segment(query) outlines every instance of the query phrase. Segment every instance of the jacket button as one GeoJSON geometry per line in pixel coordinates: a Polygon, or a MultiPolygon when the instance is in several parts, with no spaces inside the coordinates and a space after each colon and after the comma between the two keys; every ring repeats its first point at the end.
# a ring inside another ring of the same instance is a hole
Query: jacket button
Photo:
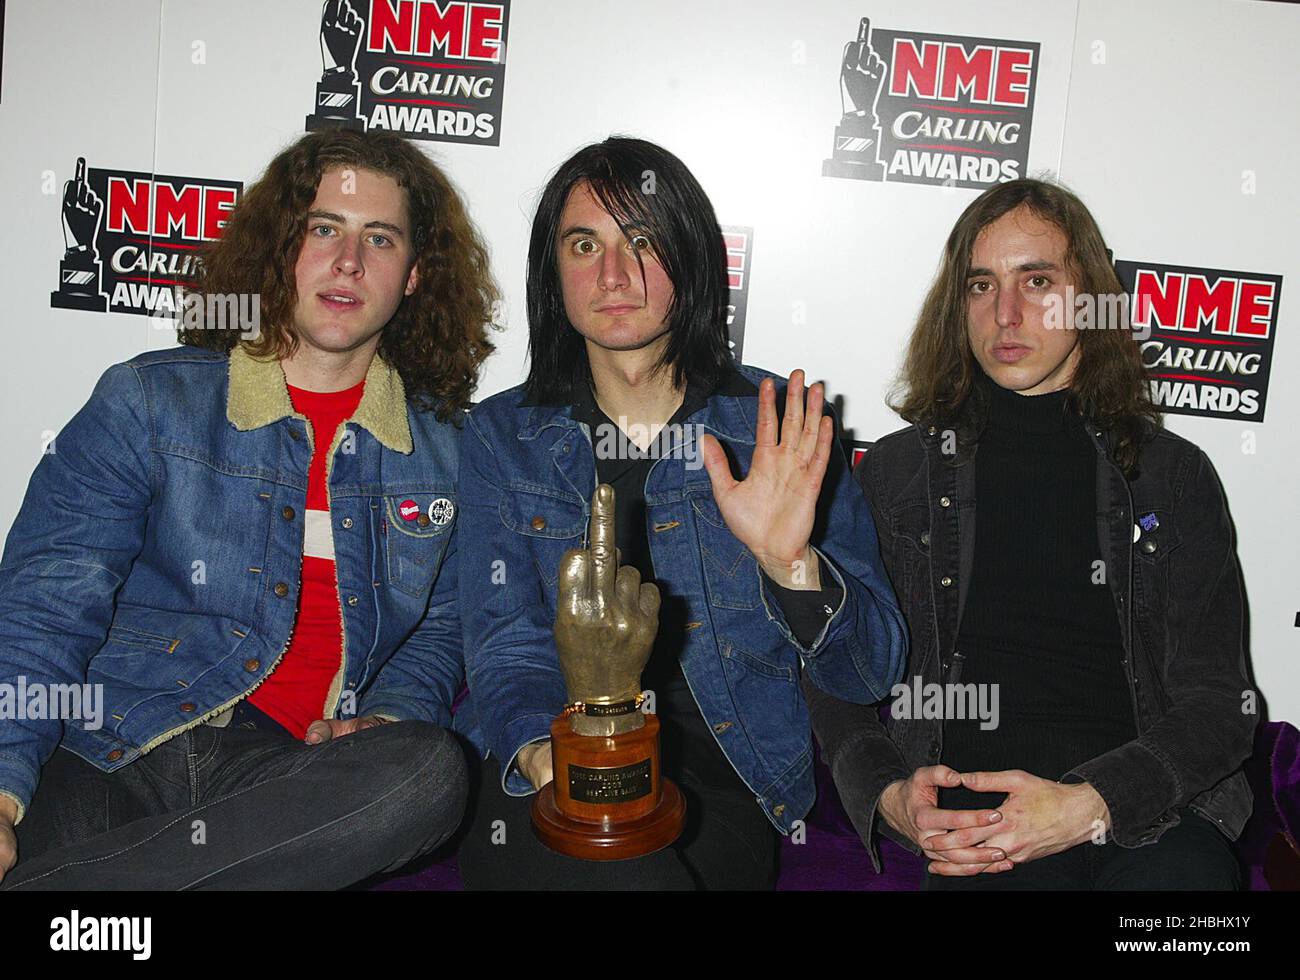
{"type": "Polygon", "coordinates": [[[119,760],[123,757],[124,753],[121,749],[114,749],[107,754],[106,759],[110,762],[115,762],[119,760]]]}
{"type": "Polygon", "coordinates": [[[540,531],[546,527],[546,522],[544,518],[540,516],[534,516],[530,522],[532,529],[540,531]]]}
{"type": "Polygon", "coordinates": [[[295,512],[291,506],[285,506],[282,510],[282,516],[285,520],[290,521],[294,520],[295,512]]]}
{"type": "Polygon", "coordinates": [[[295,441],[301,441],[303,435],[295,428],[291,428],[289,433],[291,438],[295,441]]]}
{"type": "Polygon", "coordinates": [[[186,713],[195,711],[196,705],[191,702],[186,702],[179,705],[179,710],[186,713]]]}
{"type": "Polygon", "coordinates": [[[920,537],[920,541],[922,545],[928,546],[930,542],[930,536],[928,532],[923,532],[920,537]]]}
{"type": "Polygon", "coordinates": [[[417,524],[421,527],[426,527],[432,522],[426,513],[420,513],[417,519],[417,524]]]}
{"type": "Polygon", "coordinates": [[[245,670],[249,672],[257,672],[260,668],[260,660],[256,659],[250,659],[245,661],[243,665],[245,670]]]}
{"type": "Polygon", "coordinates": [[[941,507],[947,508],[951,505],[951,501],[949,497],[945,495],[940,497],[939,502],[941,507]]]}
{"type": "Polygon", "coordinates": [[[341,522],[341,524],[344,529],[348,529],[352,528],[354,523],[352,518],[346,516],[341,522]]]}
{"type": "Polygon", "coordinates": [[[721,722],[713,726],[713,731],[720,734],[730,728],[732,724],[729,720],[724,722],[721,722]]]}
{"type": "Polygon", "coordinates": [[[358,597],[355,595],[350,595],[347,599],[347,604],[350,606],[356,606],[359,601],[358,597]]]}
{"type": "Polygon", "coordinates": [[[273,590],[277,596],[282,598],[288,596],[289,588],[285,582],[277,582],[273,590]]]}
{"type": "Polygon", "coordinates": [[[1149,538],[1142,542],[1141,549],[1145,554],[1153,554],[1157,549],[1157,542],[1149,538]]]}
{"type": "Polygon", "coordinates": [[[953,579],[949,576],[943,576],[940,581],[941,585],[946,588],[950,587],[953,583],[953,579]]]}
{"type": "Polygon", "coordinates": [[[772,809],[773,816],[780,818],[783,814],[786,808],[785,804],[778,804],[772,809]]]}

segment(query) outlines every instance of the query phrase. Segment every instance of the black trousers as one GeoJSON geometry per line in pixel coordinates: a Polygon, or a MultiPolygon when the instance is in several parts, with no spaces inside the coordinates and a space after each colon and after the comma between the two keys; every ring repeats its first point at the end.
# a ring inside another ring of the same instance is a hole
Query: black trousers
{"type": "Polygon", "coordinates": [[[494,758],[484,763],[473,800],[470,825],[459,851],[460,872],[467,888],[478,890],[771,890],[775,885],[778,835],[750,791],[730,765],[694,704],[661,689],[659,695],[663,773],[675,782],[686,797],[686,827],[675,845],[642,858],[608,862],[579,860],[552,852],[535,837],[529,813],[533,796],[511,797],[502,791],[500,765],[494,758]]]}
{"type": "Polygon", "coordinates": [[[967,877],[955,877],[927,874],[923,888],[932,891],[1003,891],[1026,890],[1091,891],[1229,891],[1241,888],[1241,869],[1228,839],[1210,823],[1188,810],[1180,810],[1181,823],[1165,832],[1155,843],[1127,849],[1109,841],[1103,845],[1086,843],[1059,853],[1014,867],[1011,871],[967,877]]]}
{"type": "Polygon", "coordinates": [[[400,722],[364,730],[313,747],[297,740],[259,712],[244,705],[227,728],[200,726],[174,737],[118,771],[107,774],[60,747],[43,768],[38,788],[17,831],[19,858],[0,890],[233,889],[337,889],[400,866],[434,848],[454,831],[464,812],[466,785],[464,754],[453,735],[423,722],[400,722]]]}

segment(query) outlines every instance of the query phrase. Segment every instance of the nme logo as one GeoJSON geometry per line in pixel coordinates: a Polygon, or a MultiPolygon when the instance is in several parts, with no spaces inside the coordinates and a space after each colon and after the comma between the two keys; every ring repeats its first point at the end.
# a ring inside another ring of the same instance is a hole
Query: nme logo
{"type": "Polygon", "coordinates": [[[908,37],[895,37],[893,49],[893,70],[889,89],[890,95],[905,97],[914,96],[922,99],[1021,108],[1028,107],[1035,50],[1027,47],[997,47],[986,44],[977,44],[968,49],[965,44],[951,41],[921,41],[908,37]]]}
{"type": "Polygon", "coordinates": [[[110,174],[107,184],[107,205],[105,230],[112,233],[142,235],[200,243],[218,238],[237,197],[237,190],[230,186],[205,186],[200,183],[176,184],[165,178],[161,181],[145,176],[128,178],[110,174]]]}
{"type": "Polygon", "coordinates": [[[398,132],[410,138],[499,146],[510,1],[470,2],[463,0],[330,0],[323,5],[319,29],[323,71],[316,88],[316,107],[305,123],[307,130],[335,127],[359,130],[380,129],[398,132]]]}
{"type": "Polygon", "coordinates": [[[219,238],[244,186],[241,182],[85,167],[85,158],[78,159],[74,178],[65,182],[61,213],[65,250],[60,267],[59,288],[50,294],[52,307],[166,316],[174,314],[180,306],[176,290],[193,280],[199,268],[198,250],[203,243],[219,238]]]}
{"type": "Polygon", "coordinates": [[[1224,274],[1212,274],[1214,278],[1201,271],[1161,272],[1156,269],[1138,267],[1135,272],[1133,325],[1200,334],[1207,325],[1212,336],[1241,337],[1267,339],[1273,330],[1281,277],[1271,280],[1224,274]]]}
{"type": "Polygon", "coordinates": [[[1039,42],[947,35],[871,27],[870,18],[860,19],[857,35],[842,50],[840,78],[842,119],[836,128],[832,157],[823,163],[823,176],[982,189],[1024,176],[1027,164],[1040,50],[1039,42]]]}
{"type": "Polygon", "coordinates": [[[498,3],[475,3],[453,2],[441,6],[431,0],[399,0],[396,4],[381,1],[372,4],[367,43],[368,51],[374,53],[431,56],[436,54],[450,58],[494,62],[500,60],[504,36],[505,6],[498,3]]]}
{"type": "Polygon", "coordinates": [[[1140,262],[1120,261],[1116,263],[1117,274],[1131,298],[1132,320],[1150,379],[1153,401],[1162,412],[1262,422],[1281,298],[1282,276],[1140,262]]]}
{"type": "Polygon", "coordinates": [[[723,226],[722,230],[727,259],[727,268],[730,297],[728,307],[728,325],[729,341],[733,357],[738,361],[742,361],[744,331],[746,318],[750,267],[752,259],[753,228],[740,226],[723,226]]]}

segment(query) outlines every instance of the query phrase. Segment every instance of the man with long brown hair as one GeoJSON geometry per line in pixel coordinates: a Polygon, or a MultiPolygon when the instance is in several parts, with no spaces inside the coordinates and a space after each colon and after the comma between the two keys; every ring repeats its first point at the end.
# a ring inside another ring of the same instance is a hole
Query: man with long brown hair
{"type": "Polygon", "coordinates": [[[415,146],[394,135],[326,131],[308,135],[278,155],[235,208],[182,307],[181,348],[148,353],[111,368],[37,468],[0,563],[0,677],[17,677],[27,690],[84,689],[98,693],[102,710],[92,725],[44,712],[0,723],[0,875],[13,869],[5,888],[335,888],[401,865],[449,837],[465,809],[465,761],[450,728],[452,701],[463,678],[455,540],[458,421],[476,383],[497,295],[482,242],[447,179],[415,146]]]}
{"type": "Polygon", "coordinates": [[[855,472],[870,502],[884,559],[903,606],[912,641],[907,682],[895,686],[885,723],[876,710],[839,701],[804,681],[812,718],[846,807],[879,868],[871,837],[876,828],[928,859],[930,889],[1222,889],[1238,887],[1239,874],[1231,846],[1251,812],[1251,793],[1239,766],[1250,753],[1254,717],[1243,651],[1242,595],[1230,522],[1215,471],[1199,448],[1161,428],[1126,317],[1097,321],[1096,310],[1123,311],[1125,299],[1096,223],[1079,199],[1058,185],[1019,179],[994,187],[972,202],[956,224],[911,338],[895,408],[911,425],[876,442],[855,472]]]}

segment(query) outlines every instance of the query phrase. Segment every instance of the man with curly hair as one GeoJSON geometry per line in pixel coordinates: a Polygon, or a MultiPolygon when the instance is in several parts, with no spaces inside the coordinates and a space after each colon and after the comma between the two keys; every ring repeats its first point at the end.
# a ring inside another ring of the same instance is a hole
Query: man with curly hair
{"type": "Polygon", "coordinates": [[[46,698],[0,722],[0,871],[6,888],[338,888],[401,865],[444,841],[460,822],[466,793],[464,755],[451,733],[451,703],[463,679],[455,539],[458,420],[475,386],[497,295],[483,245],[446,177],[413,145],[394,135],[330,131],[310,134],[277,156],[231,214],[222,238],[210,246],[184,310],[242,311],[237,322],[182,321],[181,348],[147,353],[110,368],[37,468],[0,562],[0,676],[46,698]],[[85,692],[96,712],[49,712],[55,692],[85,692]]]}

